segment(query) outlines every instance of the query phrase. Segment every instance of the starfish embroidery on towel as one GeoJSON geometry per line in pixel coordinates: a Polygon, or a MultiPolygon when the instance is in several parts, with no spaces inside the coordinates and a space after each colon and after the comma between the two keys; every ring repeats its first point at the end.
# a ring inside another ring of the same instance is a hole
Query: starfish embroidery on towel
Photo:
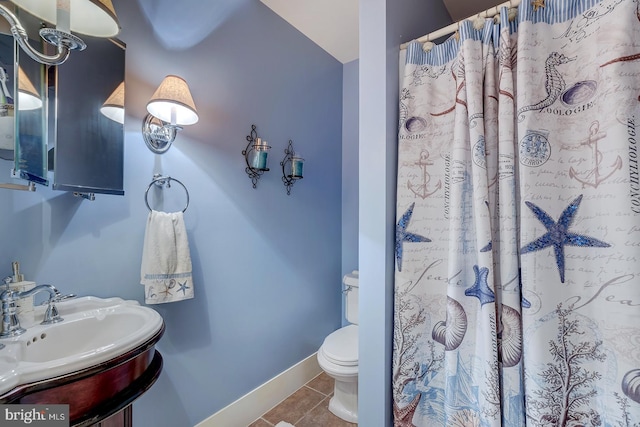
{"type": "Polygon", "coordinates": [[[579,195],[563,212],[557,222],[556,222],[544,211],[532,203],[527,201],[525,203],[533,212],[537,218],[545,227],[547,231],[544,235],[524,246],[521,250],[521,254],[542,250],[548,247],[552,246],[554,250],[557,265],[560,275],[561,283],[565,282],[565,265],[564,246],[591,247],[610,247],[610,244],[591,237],[573,233],[568,231],[581,202],[583,196],[579,195]]]}
{"type": "Polygon", "coordinates": [[[181,291],[183,292],[183,295],[186,295],[186,290],[191,288],[188,286],[187,285],[187,281],[183,282],[185,283],[179,283],[179,287],[178,292],[181,291]]]}
{"type": "Polygon", "coordinates": [[[406,231],[406,230],[409,225],[415,204],[413,202],[397,223],[395,239],[395,254],[398,267],[398,271],[402,271],[403,242],[409,242],[413,243],[422,242],[431,242],[431,239],[406,231]]]}
{"type": "Polygon", "coordinates": [[[482,306],[487,303],[495,302],[495,295],[493,291],[489,288],[488,283],[488,277],[489,269],[485,267],[478,268],[478,265],[474,265],[473,268],[475,275],[475,281],[473,286],[465,290],[465,295],[470,296],[477,297],[479,300],[482,306]]]}
{"type": "Polygon", "coordinates": [[[173,295],[170,290],[171,288],[171,287],[164,285],[164,290],[159,292],[159,293],[164,295],[164,298],[168,298],[168,297],[173,295]]]}

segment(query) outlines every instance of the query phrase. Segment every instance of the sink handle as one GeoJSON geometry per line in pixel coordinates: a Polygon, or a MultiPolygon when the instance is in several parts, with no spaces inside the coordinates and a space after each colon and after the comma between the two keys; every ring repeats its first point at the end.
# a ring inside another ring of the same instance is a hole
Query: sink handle
{"type": "MultiPolygon", "coordinates": [[[[70,293],[71,294],[62,295],[58,295],[54,297],[52,297],[52,302],[56,303],[59,302],[64,301],[75,298],[78,296],[76,294],[70,293]]],[[[50,300],[46,300],[38,304],[42,306],[50,304],[50,300]]]]}
{"type": "Polygon", "coordinates": [[[43,320],[41,323],[43,325],[53,324],[65,320],[59,316],[58,310],[55,304],[59,298],[55,297],[48,300],[48,306],[45,312],[43,320]]]}
{"type": "Polygon", "coordinates": [[[66,300],[75,298],[78,296],[75,294],[71,293],[69,294],[61,295],[57,296],[54,298],[55,302],[57,302],[66,301],[66,300]]]}

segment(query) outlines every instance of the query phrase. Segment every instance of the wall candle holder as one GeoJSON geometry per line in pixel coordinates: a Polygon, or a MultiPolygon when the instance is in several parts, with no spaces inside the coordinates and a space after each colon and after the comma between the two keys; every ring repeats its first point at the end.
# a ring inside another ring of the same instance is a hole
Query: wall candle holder
{"type": "Polygon", "coordinates": [[[251,125],[251,133],[246,137],[248,144],[246,148],[241,152],[245,159],[246,165],[245,171],[248,175],[252,182],[253,188],[256,188],[258,181],[264,172],[269,171],[267,166],[268,154],[271,146],[267,145],[267,142],[258,137],[257,134],[256,125],[251,125]]]}
{"type": "Polygon", "coordinates": [[[292,140],[289,140],[288,147],[284,150],[285,154],[284,158],[280,163],[282,170],[282,179],[287,191],[287,195],[290,195],[291,188],[296,181],[303,178],[303,171],[304,159],[301,157],[296,155],[293,149],[292,140]]]}

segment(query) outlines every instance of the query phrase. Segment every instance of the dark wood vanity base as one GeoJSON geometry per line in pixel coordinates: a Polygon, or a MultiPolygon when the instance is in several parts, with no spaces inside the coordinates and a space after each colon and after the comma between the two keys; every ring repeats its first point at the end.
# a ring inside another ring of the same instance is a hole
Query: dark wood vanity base
{"type": "MultiPolygon", "coordinates": [[[[164,331],[164,324],[162,329],[146,342],[122,355],[98,365],[62,376],[20,386],[0,396],[0,403],[27,404],[69,404],[70,426],[81,427],[94,425],[126,408],[155,383],[162,369],[162,355],[154,348],[164,331]]],[[[130,421],[130,408],[126,412],[130,421]]]]}

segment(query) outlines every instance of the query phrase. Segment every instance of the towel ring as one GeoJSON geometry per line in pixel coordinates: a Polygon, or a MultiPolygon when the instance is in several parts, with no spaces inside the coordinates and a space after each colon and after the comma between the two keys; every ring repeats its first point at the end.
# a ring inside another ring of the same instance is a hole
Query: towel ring
{"type": "Polygon", "coordinates": [[[150,212],[152,211],[148,199],[148,194],[150,189],[154,185],[161,187],[165,186],[170,187],[170,181],[174,181],[181,185],[184,189],[186,194],[186,204],[182,212],[184,213],[187,209],[189,205],[190,198],[189,193],[186,187],[182,182],[175,178],[168,176],[162,176],[158,174],[155,174],[153,180],[149,185],[145,192],[145,203],[150,212]]]}

